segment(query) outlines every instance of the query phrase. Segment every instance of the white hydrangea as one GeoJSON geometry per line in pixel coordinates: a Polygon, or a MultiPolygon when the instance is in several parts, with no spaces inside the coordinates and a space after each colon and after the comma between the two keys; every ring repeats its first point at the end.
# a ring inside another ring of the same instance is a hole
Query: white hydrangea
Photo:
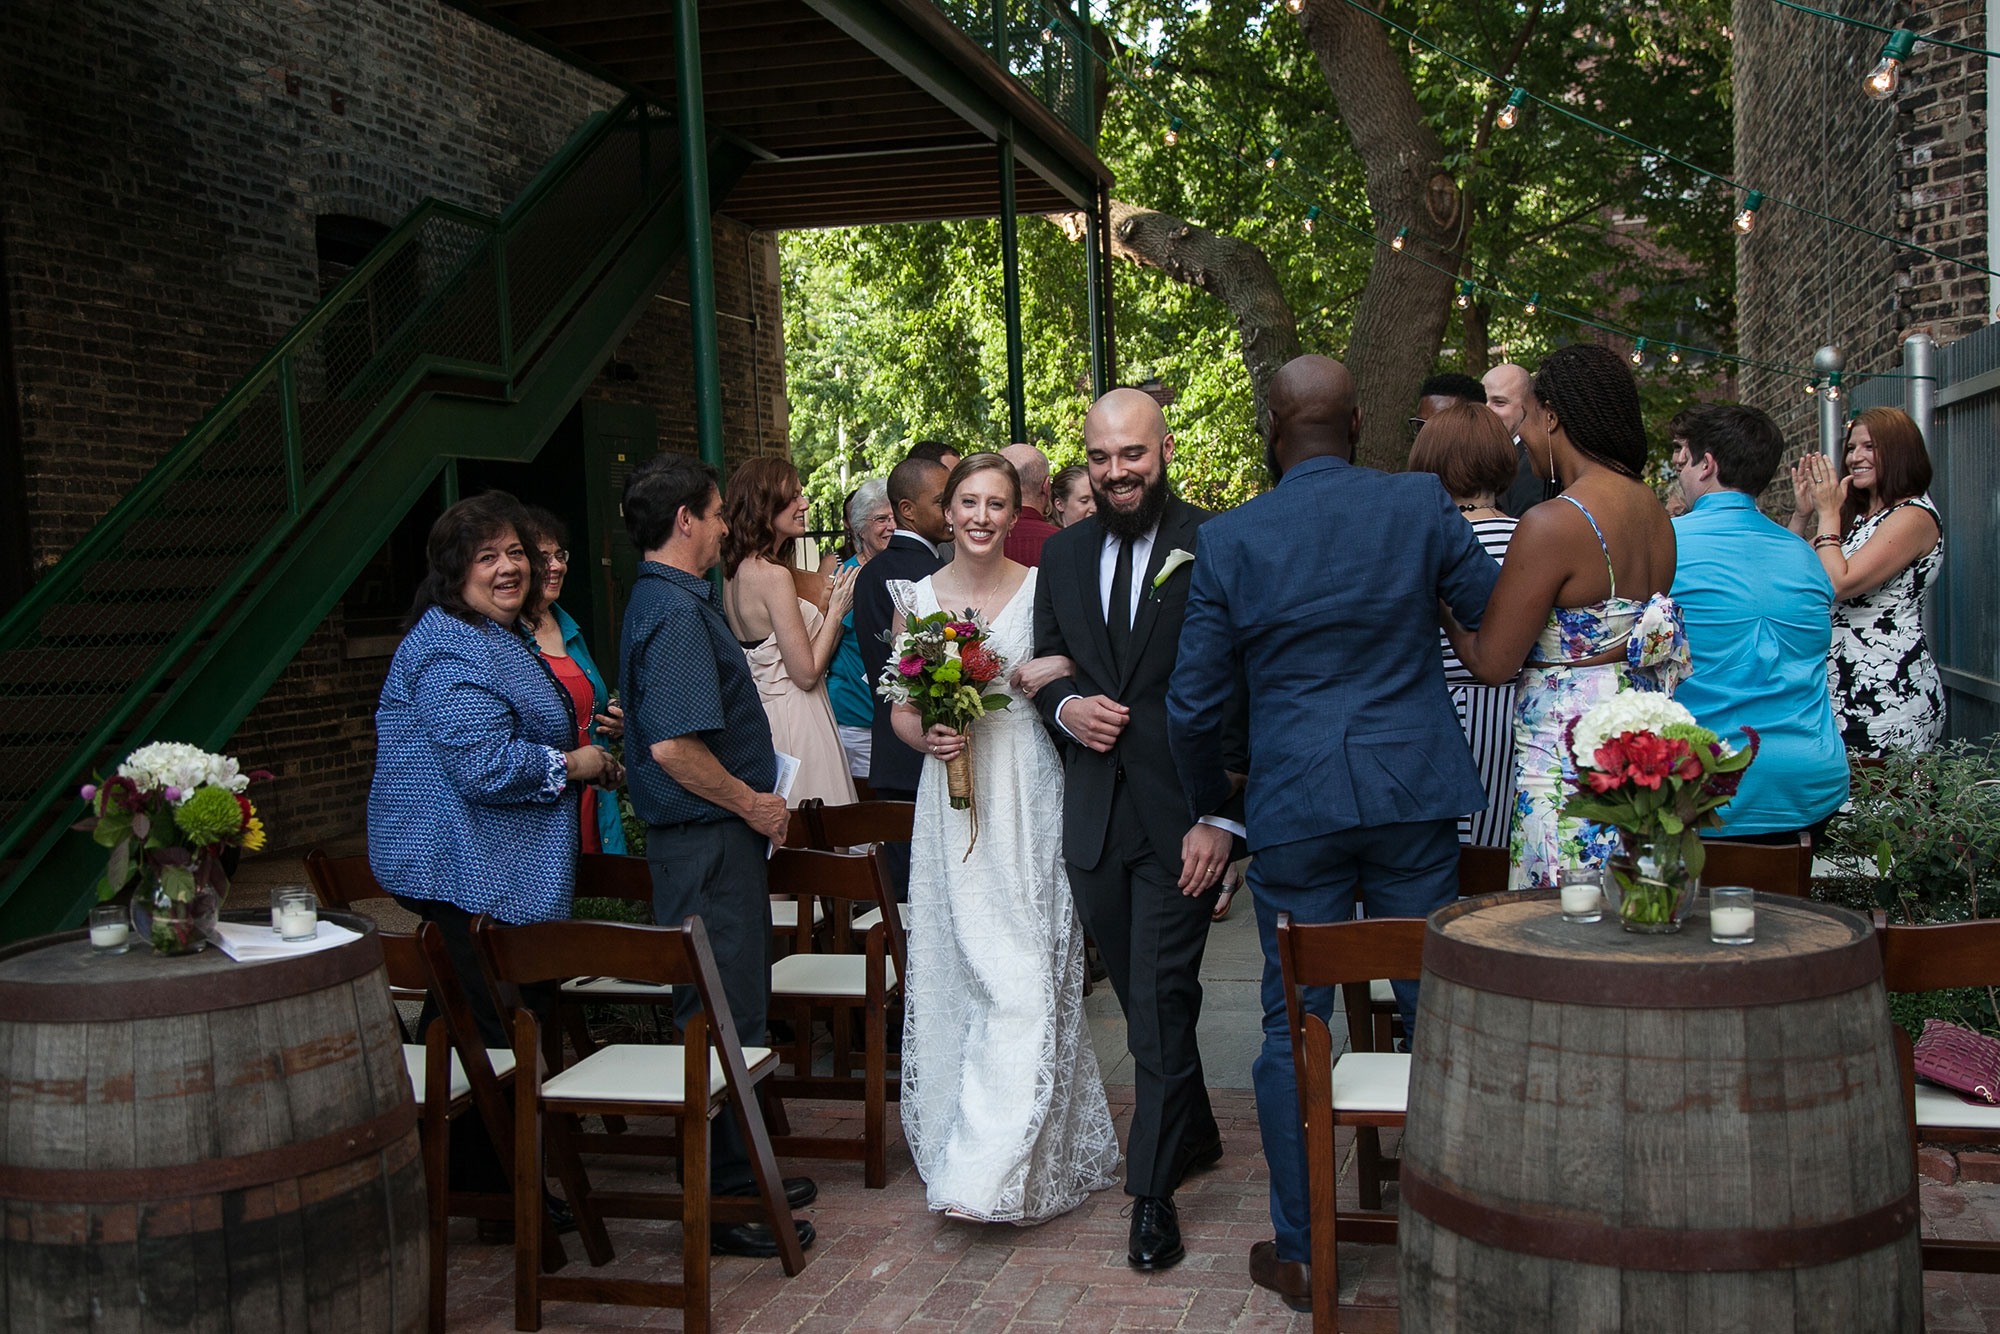
{"type": "Polygon", "coordinates": [[[133,751],[118,768],[119,775],[132,781],[141,793],[148,793],[168,787],[177,788],[183,801],[201,786],[209,785],[221,787],[233,793],[242,793],[249,784],[249,778],[242,774],[235,758],[207,752],[185,743],[163,742],[145,746],[133,751]]]}
{"type": "Polygon", "coordinates": [[[1591,767],[1596,750],[1607,740],[1628,732],[1659,732],[1670,724],[1693,725],[1696,721],[1687,708],[1659,692],[1629,690],[1621,692],[1583,714],[1575,727],[1572,738],[1572,754],[1578,766],[1591,767]]]}

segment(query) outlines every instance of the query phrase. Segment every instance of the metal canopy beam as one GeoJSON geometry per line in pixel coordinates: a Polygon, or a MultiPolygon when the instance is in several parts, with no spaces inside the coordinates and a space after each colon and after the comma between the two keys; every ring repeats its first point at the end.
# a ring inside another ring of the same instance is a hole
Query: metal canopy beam
{"type": "Polygon", "coordinates": [[[1026,443],[1024,363],[1020,289],[1018,230],[1016,206],[1014,145],[1010,126],[999,142],[998,153],[1000,196],[1000,225],[1003,266],[1003,299],[1007,368],[1007,397],[1010,443],[1026,443]]]}
{"type": "Polygon", "coordinates": [[[1012,79],[926,0],[803,0],[808,7],[881,56],[921,88],[997,143],[1013,123],[1015,156],[1080,210],[1090,209],[1098,184],[1109,172],[1088,170],[1079,164],[1079,155],[1095,164],[1095,157],[1022,89],[1019,106],[1009,107],[996,90],[1012,79]],[[970,59],[965,66],[942,53],[949,47],[962,47],[970,59]],[[977,78],[972,71],[982,65],[992,78],[977,78]],[[1058,146],[1066,138],[1075,146],[1069,152],[1058,146]]]}
{"type": "Polygon", "coordinates": [[[679,51],[676,96],[684,180],[683,202],[697,436],[700,457],[720,472],[724,459],[723,422],[713,266],[712,224],[707,165],[708,154],[701,74],[698,0],[674,0],[674,19],[679,51]]]}

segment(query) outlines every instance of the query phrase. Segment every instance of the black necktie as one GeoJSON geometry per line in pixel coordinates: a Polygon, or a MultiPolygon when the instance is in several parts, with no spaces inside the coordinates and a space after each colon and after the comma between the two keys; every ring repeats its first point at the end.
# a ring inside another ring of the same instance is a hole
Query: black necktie
{"type": "Polygon", "coordinates": [[[1121,670],[1124,666],[1131,628],[1132,546],[1131,540],[1120,540],[1109,598],[1107,625],[1114,661],[1121,670]]]}

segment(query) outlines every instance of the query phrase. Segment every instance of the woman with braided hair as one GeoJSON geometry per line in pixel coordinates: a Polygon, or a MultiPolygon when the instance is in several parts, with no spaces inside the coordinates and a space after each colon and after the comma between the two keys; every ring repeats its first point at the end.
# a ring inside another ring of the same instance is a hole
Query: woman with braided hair
{"type": "Polygon", "coordinates": [[[1522,516],[1479,631],[1446,625],[1454,647],[1467,669],[1490,685],[1518,679],[1515,725],[1516,775],[1512,847],[1515,888],[1554,888],[1562,866],[1603,866],[1616,847],[1616,831],[1561,815],[1565,779],[1576,772],[1565,740],[1571,724],[1590,708],[1622,690],[1672,691],[1691,666],[1679,610],[1666,594],[1673,581],[1677,553],[1672,525],[1654,492],[1640,478],[1648,455],[1636,384],[1621,357],[1603,347],[1571,344],[1549,355],[1534,380],[1534,395],[1519,432],[1530,463],[1562,493],[1522,516]]]}

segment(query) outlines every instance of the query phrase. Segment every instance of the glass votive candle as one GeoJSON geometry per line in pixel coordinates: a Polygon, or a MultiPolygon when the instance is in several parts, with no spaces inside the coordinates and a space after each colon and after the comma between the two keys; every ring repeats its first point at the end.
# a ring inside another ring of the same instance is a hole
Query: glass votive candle
{"type": "Polygon", "coordinates": [[[98,955],[119,955],[129,951],[131,929],[126,906],[118,903],[100,903],[90,909],[88,917],[89,940],[94,953],[98,955]]]}
{"type": "Polygon", "coordinates": [[[1717,886],[1710,889],[1710,938],[1715,943],[1733,945],[1753,943],[1755,939],[1755,915],[1754,889],[1746,887],[1717,886]]]}
{"type": "Polygon", "coordinates": [[[1602,919],[1604,898],[1603,893],[1604,869],[1596,867],[1562,867],[1558,873],[1558,890],[1562,915],[1566,922],[1581,924],[1595,923],[1602,919]]]}
{"type": "Polygon", "coordinates": [[[277,910],[280,936],[285,942],[299,942],[315,939],[317,934],[317,901],[311,889],[292,887],[280,892],[277,910]]]}
{"type": "Polygon", "coordinates": [[[274,934],[282,934],[281,918],[285,896],[306,892],[306,887],[294,884],[275,885],[270,889],[269,898],[271,929],[274,934]]]}

